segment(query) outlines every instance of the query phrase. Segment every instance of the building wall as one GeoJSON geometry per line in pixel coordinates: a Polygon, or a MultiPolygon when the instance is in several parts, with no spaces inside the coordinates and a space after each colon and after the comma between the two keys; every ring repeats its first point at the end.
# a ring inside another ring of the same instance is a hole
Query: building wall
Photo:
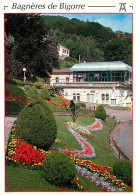
{"type": "Polygon", "coordinates": [[[59,82],[60,83],[65,83],[67,78],[70,80],[68,81],[67,79],[67,82],[73,82],[73,74],[71,73],[64,73],[60,74],[54,74],[51,76],[50,83],[52,85],[55,83],[58,83],[59,82]],[[57,81],[57,77],[58,78],[58,82],[57,81]]]}
{"type": "Polygon", "coordinates": [[[126,90],[122,90],[121,93],[119,89],[109,89],[101,88],[102,89],[95,88],[91,89],[76,88],[78,89],[72,88],[63,88],[62,95],[67,99],[77,101],[87,102],[92,103],[103,104],[107,104],[113,106],[131,106],[132,103],[131,96],[128,96],[128,91],[126,90]]]}
{"type": "Polygon", "coordinates": [[[63,58],[62,59],[66,57],[69,57],[69,49],[60,44],[58,46],[59,58],[63,58]]]}
{"type": "Polygon", "coordinates": [[[81,83],[81,81],[77,83],[78,82],[73,82],[73,74],[69,72],[65,73],[54,73],[51,77],[51,85],[58,87],[61,87],[62,91],[61,92],[63,96],[67,99],[71,100],[78,101],[101,104],[107,104],[111,106],[123,106],[121,107],[131,106],[132,104],[132,96],[130,95],[129,94],[128,90],[122,89],[124,88],[117,88],[117,86],[121,85],[117,82],[90,82],[84,83],[86,82],[81,83]],[[66,78],[69,78],[69,81],[66,82],[66,78]]]}

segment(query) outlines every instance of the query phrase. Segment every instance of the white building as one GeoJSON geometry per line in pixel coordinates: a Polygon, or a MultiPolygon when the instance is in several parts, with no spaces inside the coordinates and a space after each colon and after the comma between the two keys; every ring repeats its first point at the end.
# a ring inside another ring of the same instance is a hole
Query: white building
{"type": "Polygon", "coordinates": [[[58,47],[59,59],[64,59],[65,57],[69,57],[70,50],[61,44],[59,42],[58,47]]]}
{"type": "Polygon", "coordinates": [[[51,84],[55,87],[59,87],[61,90],[62,95],[66,98],[70,100],[86,102],[93,103],[104,104],[108,104],[112,106],[131,106],[132,102],[132,96],[130,91],[126,89],[125,89],[124,85],[129,84],[131,84],[132,80],[132,68],[126,64],[122,62],[92,62],[90,63],[80,63],[75,65],[71,68],[64,69],[58,70],[53,72],[51,76],[51,84]]]}

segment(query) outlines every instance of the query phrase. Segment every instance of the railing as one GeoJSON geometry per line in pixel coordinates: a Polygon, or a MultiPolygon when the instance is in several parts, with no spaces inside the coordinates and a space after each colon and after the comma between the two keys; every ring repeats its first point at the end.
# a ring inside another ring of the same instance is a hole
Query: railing
{"type": "Polygon", "coordinates": [[[63,82],[65,83],[58,82],[60,83],[53,83],[53,86],[56,87],[112,87],[119,86],[117,87],[122,86],[122,84],[118,82],[63,82]]]}

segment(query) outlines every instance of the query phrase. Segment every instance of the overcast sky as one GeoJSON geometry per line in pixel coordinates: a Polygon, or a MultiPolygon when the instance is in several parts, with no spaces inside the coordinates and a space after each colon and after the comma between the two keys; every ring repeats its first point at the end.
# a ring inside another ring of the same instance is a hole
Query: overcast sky
{"type": "Polygon", "coordinates": [[[98,22],[104,26],[106,27],[110,27],[114,32],[121,30],[123,32],[133,33],[132,32],[132,14],[55,14],[53,15],[58,15],[66,17],[70,19],[75,18],[79,19],[80,20],[85,21],[89,20],[91,23],[91,21],[98,22]]]}

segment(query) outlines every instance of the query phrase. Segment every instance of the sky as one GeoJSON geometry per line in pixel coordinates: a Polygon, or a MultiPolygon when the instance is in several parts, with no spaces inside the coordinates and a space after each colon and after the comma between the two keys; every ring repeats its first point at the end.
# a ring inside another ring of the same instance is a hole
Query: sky
{"type": "Polygon", "coordinates": [[[53,15],[58,15],[66,17],[70,19],[75,18],[77,18],[78,19],[86,22],[88,19],[91,23],[92,21],[97,22],[101,24],[106,27],[110,27],[114,32],[119,31],[119,30],[125,33],[125,32],[132,33],[132,14],[55,14],[53,15]]]}

